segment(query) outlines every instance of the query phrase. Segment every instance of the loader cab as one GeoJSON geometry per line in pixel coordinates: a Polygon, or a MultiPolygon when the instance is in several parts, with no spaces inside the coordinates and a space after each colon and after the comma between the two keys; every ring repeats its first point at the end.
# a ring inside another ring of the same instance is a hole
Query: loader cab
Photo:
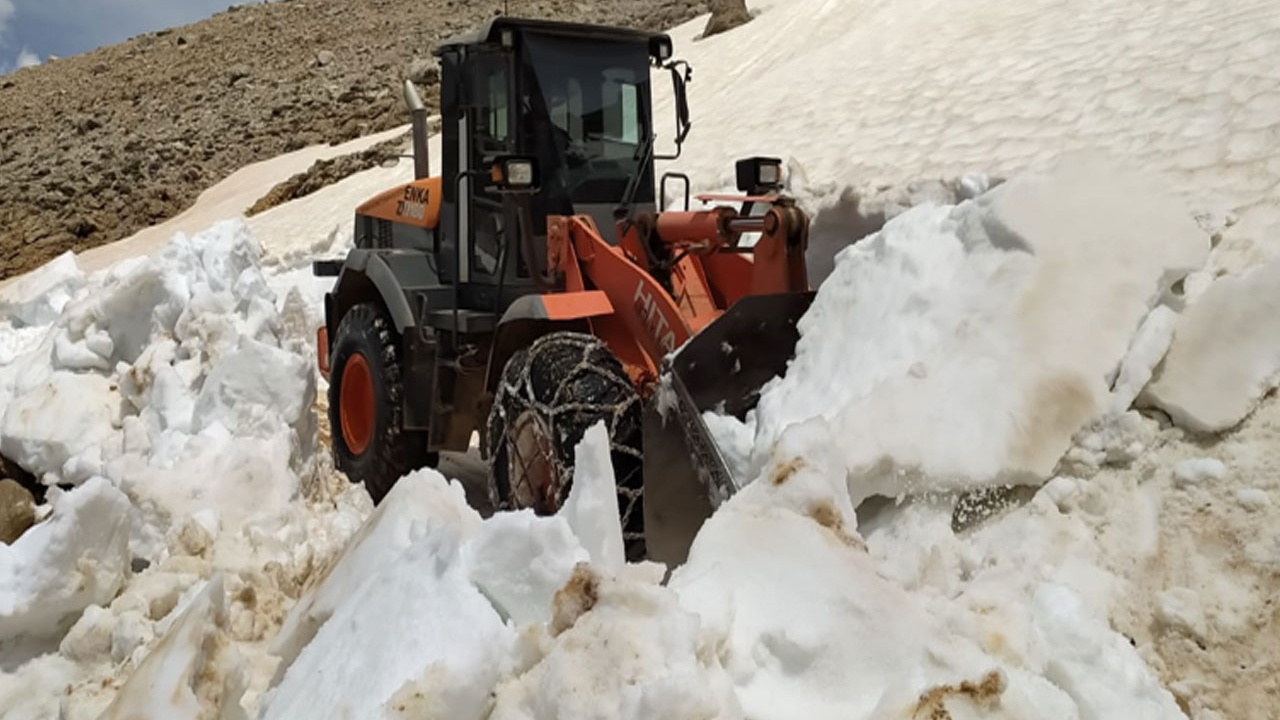
{"type": "Polygon", "coordinates": [[[441,61],[441,100],[443,188],[439,257],[441,267],[456,269],[456,282],[473,288],[479,302],[489,307],[490,292],[502,292],[495,305],[502,307],[534,286],[532,274],[545,265],[547,215],[591,215],[604,236],[615,243],[615,212],[620,206],[653,211],[655,204],[652,107],[650,70],[672,54],[668,36],[619,28],[497,17],[476,32],[443,42],[436,52],[441,61]],[[501,155],[534,159],[540,183],[534,192],[518,196],[501,192],[490,184],[483,170],[501,155]]]}

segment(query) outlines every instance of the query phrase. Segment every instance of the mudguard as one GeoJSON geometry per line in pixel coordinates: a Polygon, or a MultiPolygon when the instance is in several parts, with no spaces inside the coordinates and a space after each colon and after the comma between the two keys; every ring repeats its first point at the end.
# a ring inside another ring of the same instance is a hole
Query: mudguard
{"type": "Polygon", "coordinates": [[[377,250],[356,248],[349,252],[335,285],[334,293],[337,298],[333,317],[328,319],[332,332],[348,307],[364,299],[363,290],[358,289],[353,293],[345,292],[366,282],[371,284],[387,309],[397,330],[403,335],[406,328],[417,326],[417,319],[406,295],[406,288],[429,285],[436,278],[426,255],[419,251],[377,250]],[[352,301],[344,300],[344,296],[355,297],[352,301]]]}

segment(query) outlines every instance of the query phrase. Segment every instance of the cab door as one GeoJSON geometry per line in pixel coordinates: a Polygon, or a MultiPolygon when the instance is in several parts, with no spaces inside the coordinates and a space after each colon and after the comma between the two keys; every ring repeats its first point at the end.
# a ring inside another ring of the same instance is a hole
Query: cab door
{"type": "MultiPolygon", "coordinates": [[[[480,169],[488,166],[486,161],[498,155],[515,153],[515,134],[514,91],[511,54],[496,50],[477,53],[472,59],[472,92],[471,131],[467,142],[466,167],[480,169]]],[[[470,179],[468,223],[469,252],[464,261],[469,271],[463,274],[464,281],[479,284],[496,284],[505,253],[508,270],[515,262],[513,255],[518,254],[518,223],[513,210],[501,195],[488,191],[486,179],[482,173],[470,179]]]]}

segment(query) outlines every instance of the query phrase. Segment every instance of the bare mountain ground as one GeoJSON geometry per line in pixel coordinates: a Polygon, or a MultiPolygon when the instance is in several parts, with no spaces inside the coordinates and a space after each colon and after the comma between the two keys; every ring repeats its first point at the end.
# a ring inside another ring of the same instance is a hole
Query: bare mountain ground
{"type": "MultiPolygon", "coordinates": [[[[412,75],[432,110],[437,104],[437,73],[431,51],[439,39],[471,29],[501,8],[501,3],[454,0],[286,0],[235,8],[195,24],[136,37],[124,43],[19,71],[0,81],[0,280],[33,269],[66,250],[80,251],[120,239],[181,212],[203,191],[239,167],[309,145],[338,142],[403,124],[400,82],[412,75]]],[[[602,0],[588,4],[563,0],[535,0],[510,4],[510,14],[664,29],[703,13],[704,4],[696,0],[602,0]]]]}

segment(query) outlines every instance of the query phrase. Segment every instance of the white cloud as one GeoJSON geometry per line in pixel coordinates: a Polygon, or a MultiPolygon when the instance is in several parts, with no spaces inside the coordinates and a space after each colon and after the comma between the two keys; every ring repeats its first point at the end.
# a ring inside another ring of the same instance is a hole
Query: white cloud
{"type": "Polygon", "coordinates": [[[23,68],[36,66],[41,64],[41,60],[39,56],[25,48],[17,55],[16,68],[23,68]]]}
{"type": "Polygon", "coordinates": [[[0,0],[0,36],[3,36],[7,28],[9,21],[15,12],[15,7],[12,0],[0,0]]]}

